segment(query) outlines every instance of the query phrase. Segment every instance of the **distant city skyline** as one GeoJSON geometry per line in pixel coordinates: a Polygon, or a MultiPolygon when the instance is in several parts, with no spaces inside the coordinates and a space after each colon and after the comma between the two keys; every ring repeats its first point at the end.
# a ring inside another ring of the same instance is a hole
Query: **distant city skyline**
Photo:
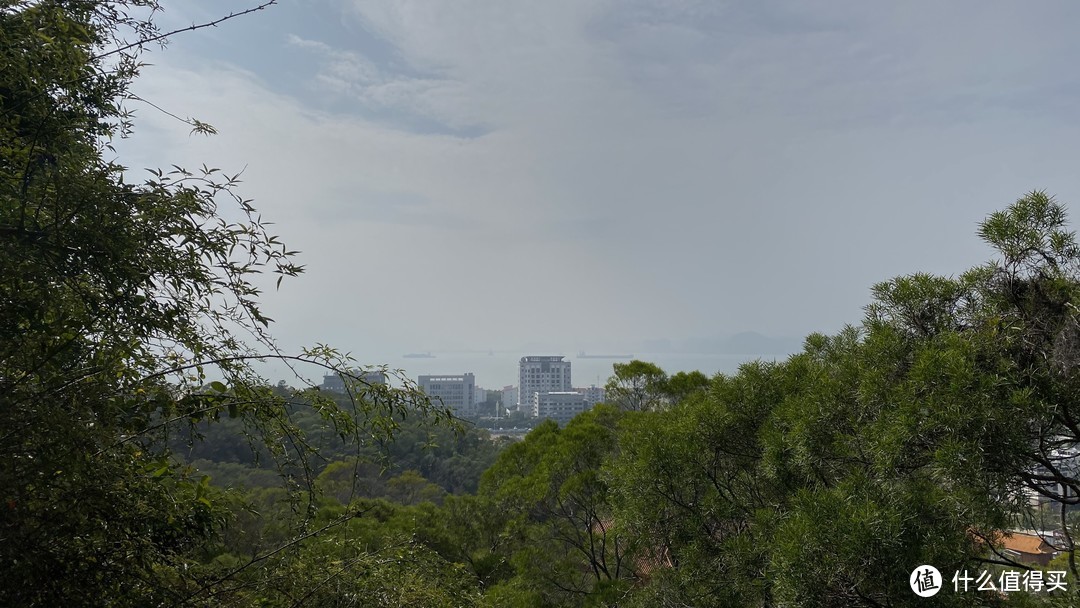
{"type": "MultiPolygon", "coordinates": [[[[475,386],[491,391],[500,391],[507,386],[519,387],[519,357],[532,353],[524,352],[505,352],[491,355],[476,353],[446,353],[446,356],[419,360],[413,359],[391,358],[383,362],[391,369],[401,370],[403,376],[414,383],[420,375],[448,376],[472,373],[475,378],[475,386]]],[[[758,358],[766,360],[785,359],[785,354],[767,355],[677,354],[643,353],[638,358],[655,363],[670,374],[681,372],[700,371],[711,377],[718,372],[731,374],[738,370],[739,365],[758,358]]],[[[612,374],[612,364],[626,361],[601,359],[580,359],[569,357],[573,366],[573,388],[603,387],[612,374]]],[[[271,381],[285,380],[286,384],[293,383],[289,369],[268,363],[262,371],[271,381]]],[[[390,384],[398,384],[394,377],[390,377],[390,384]]],[[[359,361],[365,364],[372,363],[367,361],[359,361]]]]}

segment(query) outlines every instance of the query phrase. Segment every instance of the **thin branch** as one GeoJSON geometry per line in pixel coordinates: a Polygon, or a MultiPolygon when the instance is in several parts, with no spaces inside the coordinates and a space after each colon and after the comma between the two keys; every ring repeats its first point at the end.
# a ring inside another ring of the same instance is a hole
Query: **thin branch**
{"type": "MultiPolygon", "coordinates": [[[[192,127],[192,133],[198,132],[203,134],[210,135],[216,134],[216,130],[212,126],[208,124],[193,118],[184,118],[167,110],[160,106],[135,94],[129,94],[127,98],[134,101],[142,102],[164,114],[192,127]]],[[[177,180],[173,183],[181,183],[186,180],[177,180]]]]}
{"type": "MultiPolygon", "coordinates": [[[[253,354],[251,355],[238,355],[222,357],[195,362],[152,373],[141,378],[140,382],[145,382],[152,379],[200,367],[243,361],[259,361],[267,359],[273,359],[285,361],[293,361],[321,366],[326,369],[340,373],[345,370],[339,370],[332,365],[316,359],[295,355],[271,354],[253,354]]],[[[370,384],[363,379],[346,373],[351,378],[365,384],[370,384]]]]}
{"type": "Polygon", "coordinates": [[[259,11],[263,10],[277,3],[277,0],[269,0],[259,5],[239,12],[232,13],[216,20],[199,24],[193,24],[190,26],[178,29],[139,40],[93,57],[94,61],[137,47],[141,47],[149,43],[163,40],[177,34],[192,31],[209,27],[215,27],[221,23],[234,18],[259,11]]]}

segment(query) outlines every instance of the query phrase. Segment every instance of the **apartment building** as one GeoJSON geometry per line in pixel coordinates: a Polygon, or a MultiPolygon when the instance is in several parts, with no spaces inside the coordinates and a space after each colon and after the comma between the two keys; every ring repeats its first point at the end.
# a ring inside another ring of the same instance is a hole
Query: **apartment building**
{"type": "Polygon", "coordinates": [[[549,392],[534,392],[531,410],[532,416],[538,418],[551,418],[561,425],[566,424],[575,416],[588,409],[585,398],[581,393],[569,391],[553,391],[549,392]]]}
{"type": "MultiPolygon", "coordinates": [[[[364,384],[372,385],[377,384],[386,385],[386,374],[381,371],[349,370],[348,375],[349,384],[357,382],[358,386],[353,389],[358,388],[362,389],[364,384]],[[360,378],[359,383],[355,378],[360,378]]],[[[339,374],[324,375],[320,389],[326,391],[342,394],[346,394],[346,378],[339,374]]]]}
{"type": "Polygon", "coordinates": [[[444,406],[453,409],[456,415],[464,417],[476,416],[475,383],[474,373],[465,373],[460,375],[422,375],[418,377],[417,383],[420,389],[436,403],[439,399],[444,406]]]}
{"type": "Polygon", "coordinates": [[[521,358],[519,364],[519,377],[518,408],[528,411],[532,407],[534,393],[557,392],[568,392],[572,391],[571,374],[571,363],[564,360],[564,356],[527,356],[521,358]]]}

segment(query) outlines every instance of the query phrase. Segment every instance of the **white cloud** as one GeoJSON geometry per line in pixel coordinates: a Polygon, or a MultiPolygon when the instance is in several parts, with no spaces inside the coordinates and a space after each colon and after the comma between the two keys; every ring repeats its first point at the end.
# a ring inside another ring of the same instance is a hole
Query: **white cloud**
{"type": "Polygon", "coordinates": [[[325,43],[289,34],[288,41],[291,46],[318,54],[321,66],[314,78],[320,92],[327,92],[341,96],[361,108],[386,112],[404,122],[418,117],[431,120],[450,129],[463,129],[474,128],[484,124],[485,118],[477,113],[465,110],[470,106],[460,99],[462,91],[461,83],[446,79],[411,76],[380,68],[372,61],[357,52],[333,48],[325,43]]]}

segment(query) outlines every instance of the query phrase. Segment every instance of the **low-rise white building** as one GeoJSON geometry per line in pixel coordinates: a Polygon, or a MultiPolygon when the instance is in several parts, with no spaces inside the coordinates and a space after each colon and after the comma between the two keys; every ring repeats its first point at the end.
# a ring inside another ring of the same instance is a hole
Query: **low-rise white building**
{"type": "Polygon", "coordinates": [[[590,387],[584,388],[574,388],[573,391],[580,393],[584,396],[588,409],[596,405],[605,401],[605,392],[604,388],[591,385],[590,387]]]}
{"type": "Polygon", "coordinates": [[[365,384],[370,385],[377,384],[386,385],[386,374],[381,371],[349,370],[344,378],[341,374],[324,375],[321,390],[342,394],[346,394],[346,379],[348,379],[349,386],[356,390],[362,390],[365,384]]]}
{"type": "Polygon", "coordinates": [[[515,386],[509,385],[502,388],[502,406],[504,410],[508,410],[511,408],[517,408],[519,403],[518,394],[518,388],[515,386]]]}
{"type": "Polygon", "coordinates": [[[422,375],[418,377],[417,383],[420,389],[435,402],[440,401],[446,407],[453,409],[456,415],[466,417],[476,416],[475,383],[474,373],[466,373],[461,375],[422,375]]]}
{"type": "Polygon", "coordinates": [[[538,418],[550,418],[561,424],[565,424],[575,416],[590,408],[586,403],[585,396],[580,393],[571,391],[553,391],[549,392],[534,392],[532,403],[532,416],[538,418]]]}

